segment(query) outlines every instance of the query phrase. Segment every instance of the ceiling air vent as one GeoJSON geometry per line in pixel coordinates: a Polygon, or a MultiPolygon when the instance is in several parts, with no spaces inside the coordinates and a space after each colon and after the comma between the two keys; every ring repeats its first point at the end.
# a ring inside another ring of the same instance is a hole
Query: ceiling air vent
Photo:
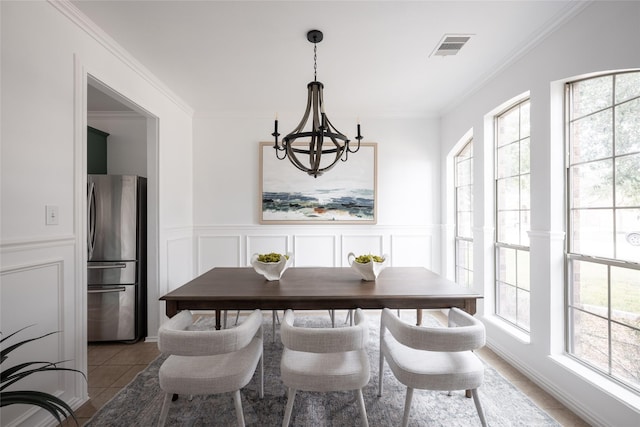
{"type": "Polygon", "coordinates": [[[445,56],[456,55],[460,50],[470,39],[472,35],[457,35],[445,34],[438,44],[437,46],[430,56],[445,56]]]}

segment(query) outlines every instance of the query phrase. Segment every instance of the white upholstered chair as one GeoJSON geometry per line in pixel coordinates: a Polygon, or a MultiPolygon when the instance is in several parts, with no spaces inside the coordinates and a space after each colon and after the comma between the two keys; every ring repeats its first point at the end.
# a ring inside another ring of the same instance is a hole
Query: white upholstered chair
{"type": "Polygon", "coordinates": [[[173,394],[194,395],[206,395],[233,392],[238,426],[245,426],[241,400],[240,389],[247,385],[253,376],[258,364],[260,364],[260,375],[259,396],[263,398],[263,344],[262,315],[260,310],[256,310],[243,322],[235,328],[220,330],[188,330],[194,320],[190,311],[184,309],[160,327],[158,335],[158,348],[163,353],[169,355],[160,368],[159,373],[160,388],[166,393],[158,425],[163,426],[166,420],[173,394]]]}
{"type": "Polygon", "coordinates": [[[383,371],[385,357],[391,370],[398,381],[407,386],[405,405],[402,425],[407,426],[414,389],[437,390],[449,391],[454,390],[470,390],[483,427],[487,425],[476,389],[484,382],[484,365],[471,350],[482,348],[485,343],[485,328],[481,322],[462,310],[451,308],[448,317],[448,327],[422,327],[411,325],[402,321],[390,309],[383,309],[381,316],[380,345],[379,397],[383,390],[383,371]]]}
{"type": "MultiPolygon", "coordinates": [[[[276,324],[279,324],[280,322],[277,310],[273,310],[272,313],[272,340],[275,341],[276,329],[276,324]]],[[[224,310],[223,323],[222,327],[225,329],[227,328],[228,313],[227,310],[224,310]]],[[[239,321],[240,314],[240,310],[237,310],[236,315],[235,324],[233,325],[237,325],[239,321]]]]}
{"type": "Polygon", "coordinates": [[[313,328],[294,326],[294,312],[287,309],[281,324],[281,339],[284,346],[281,362],[281,379],[288,388],[288,400],[282,425],[286,427],[289,423],[297,390],[316,392],[341,391],[354,390],[359,404],[362,425],[368,426],[368,422],[363,398],[362,389],[370,380],[370,368],[366,349],[369,339],[367,319],[361,309],[356,309],[354,326],[334,328],[313,328]]]}

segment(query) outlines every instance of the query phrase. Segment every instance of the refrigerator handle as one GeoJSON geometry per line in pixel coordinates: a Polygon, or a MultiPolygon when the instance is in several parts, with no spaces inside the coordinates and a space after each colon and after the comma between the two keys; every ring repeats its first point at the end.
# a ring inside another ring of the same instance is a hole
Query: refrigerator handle
{"type": "Polygon", "coordinates": [[[92,265],[88,265],[87,269],[111,269],[116,268],[123,269],[127,267],[128,266],[124,263],[113,263],[115,264],[110,264],[92,265]]]}
{"type": "Polygon", "coordinates": [[[89,288],[87,292],[90,294],[110,293],[117,292],[126,292],[126,288],[124,287],[113,287],[111,288],[103,288],[93,289],[89,288]]]}
{"type": "Polygon", "coordinates": [[[91,259],[92,257],[95,246],[95,231],[96,233],[95,224],[96,215],[95,210],[95,183],[91,182],[89,183],[88,198],[88,212],[87,210],[88,226],[87,242],[88,250],[88,259],[91,259]]]}

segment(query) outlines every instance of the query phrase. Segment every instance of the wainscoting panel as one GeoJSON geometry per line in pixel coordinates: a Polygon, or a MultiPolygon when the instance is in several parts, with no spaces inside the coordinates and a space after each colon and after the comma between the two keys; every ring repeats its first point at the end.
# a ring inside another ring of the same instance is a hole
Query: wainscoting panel
{"type": "Polygon", "coordinates": [[[193,273],[193,252],[192,237],[183,237],[167,239],[167,281],[168,291],[171,291],[181,286],[185,283],[190,280],[193,273]]]}
{"type": "Polygon", "coordinates": [[[439,268],[434,268],[432,235],[391,235],[391,265],[396,266],[421,266],[438,272],[439,268]]]}
{"type": "MultiPolygon", "coordinates": [[[[63,330],[64,326],[62,314],[63,304],[63,287],[62,278],[63,264],[62,260],[34,264],[2,271],[2,281],[1,324],[3,337],[26,326],[31,325],[17,336],[16,340],[38,336],[46,333],[63,330]],[[15,303],[22,300],[24,307],[19,310],[15,310],[15,303]],[[34,305],[33,309],[27,306],[34,305]]],[[[33,355],[33,360],[62,360],[64,355],[60,348],[59,343],[60,338],[54,335],[22,348],[28,353],[33,355]]]]}
{"type": "Polygon", "coordinates": [[[356,257],[363,254],[384,255],[383,235],[343,235],[342,238],[341,256],[339,265],[344,266],[349,266],[347,258],[348,255],[351,251],[356,257]]]}
{"type": "Polygon", "coordinates": [[[288,235],[270,235],[266,236],[262,235],[252,235],[247,236],[246,251],[246,255],[245,259],[246,265],[250,265],[251,256],[255,253],[261,254],[274,252],[282,254],[290,253],[288,235]]]}
{"type": "Polygon", "coordinates": [[[439,251],[433,249],[438,243],[440,233],[438,226],[369,226],[295,225],[279,226],[257,225],[223,225],[194,227],[194,234],[197,244],[195,258],[197,262],[196,274],[201,274],[213,267],[239,267],[248,266],[250,257],[254,253],[277,252],[293,252],[295,267],[326,266],[330,267],[348,266],[347,255],[350,251],[357,255],[365,253],[389,255],[393,266],[423,266],[440,273],[439,251]]]}
{"type": "MultiPolygon", "coordinates": [[[[77,315],[75,311],[79,304],[74,286],[74,239],[64,237],[57,239],[17,242],[1,245],[0,288],[0,329],[3,338],[26,327],[4,344],[3,348],[26,339],[31,339],[53,332],[59,332],[26,344],[9,355],[9,359],[4,364],[8,367],[20,362],[43,360],[55,362],[69,360],[60,366],[84,370],[83,343],[76,341],[83,335],[76,325],[77,315]]],[[[21,389],[36,389],[58,396],[75,406],[81,399],[83,391],[76,380],[77,374],[63,372],[55,374],[34,375],[21,380],[19,384],[21,389]]],[[[34,406],[11,405],[0,409],[1,425],[9,427],[19,425],[40,425],[48,415],[34,406]]]]}
{"type": "Polygon", "coordinates": [[[297,267],[309,267],[313,266],[330,267],[336,266],[335,260],[336,248],[336,237],[332,235],[296,235],[294,238],[294,247],[295,251],[294,264],[297,267]]]}
{"type": "Polygon", "coordinates": [[[198,260],[197,267],[197,275],[201,274],[209,270],[214,267],[235,267],[242,266],[241,261],[241,236],[237,235],[232,235],[228,236],[222,235],[204,235],[197,237],[198,246],[197,244],[198,252],[196,258],[198,260]]]}

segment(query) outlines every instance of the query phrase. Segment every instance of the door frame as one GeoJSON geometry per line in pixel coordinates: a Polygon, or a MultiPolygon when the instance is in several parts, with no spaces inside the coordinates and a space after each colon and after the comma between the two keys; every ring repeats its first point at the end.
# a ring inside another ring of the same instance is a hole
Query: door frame
{"type": "MultiPolygon", "coordinates": [[[[75,298],[78,303],[75,308],[75,347],[72,352],[77,364],[78,369],[88,373],[87,314],[87,194],[87,129],[88,121],[87,94],[89,84],[146,118],[147,168],[147,325],[157,325],[160,316],[158,300],[159,296],[159,233],[159,118],[143,108],[133,100],[122,95],[117,89],[106,84],[98,77],[99,73],[93,72],[76,56],[74,60],[74,123],[74,187],[75,281],[76,285],[75,298]]],[[[79,377],[74,385],[80,396],[88,396],[87,383],[79,377]]]]}

